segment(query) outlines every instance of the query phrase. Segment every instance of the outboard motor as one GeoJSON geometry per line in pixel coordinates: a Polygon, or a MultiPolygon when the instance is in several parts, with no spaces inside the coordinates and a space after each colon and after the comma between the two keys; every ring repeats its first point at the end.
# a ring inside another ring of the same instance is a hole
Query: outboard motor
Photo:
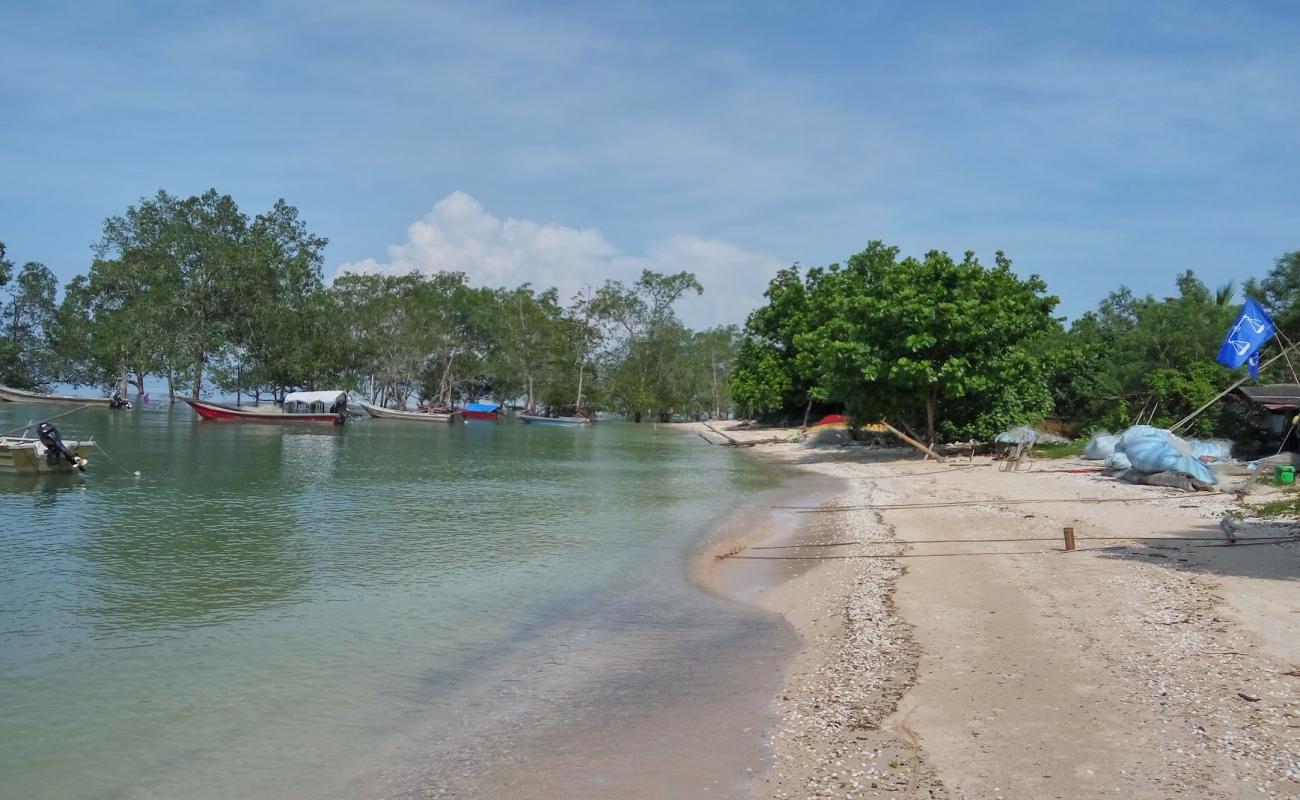
{"type": "Polygon", "coordinates": [[[85,472],[85,460],[78,457],[64,444],[58,431],[54,426],[47,422],[42,422],[37,428],[37,434],[40,441],[47,449],[46,459],[49,465],[54,466],[58,464],[61,458],[65,458],[79,470],[85,472]]]}
{"type": "Polygon", "coordinates": [[[335,424],[342,425],[346,423],[347,417],[348,397],[345,395],[338,399],[338,401],[331,405],[329,412],[337,414],[335,424]]]}

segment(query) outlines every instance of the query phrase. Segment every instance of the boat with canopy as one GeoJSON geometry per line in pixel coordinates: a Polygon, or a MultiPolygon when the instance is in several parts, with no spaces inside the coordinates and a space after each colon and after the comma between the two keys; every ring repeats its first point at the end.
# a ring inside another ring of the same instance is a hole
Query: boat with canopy
{"type": "Polygon", "coordinates": [[[183,398],[202,419],[218,421],[238,421],[278,423],[295,422],[325,423],[342,425],[347,417],[347,396],[345,392],[334,390],[322,391],[294,392],[286,394],[280,408],[257,406],[250,408],[197,399],[183,398]]]}

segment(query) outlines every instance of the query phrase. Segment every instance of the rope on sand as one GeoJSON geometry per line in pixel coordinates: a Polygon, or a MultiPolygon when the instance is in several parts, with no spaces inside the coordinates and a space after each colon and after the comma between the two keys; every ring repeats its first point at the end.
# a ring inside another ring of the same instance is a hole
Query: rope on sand
{"type": "Polygon", "coordinates": [[[926,503],[898,504],[878,504],[847,506],[816,507],[810,506],[772,506],[776,509],[799,511],[805,513],[825,513],[864,510],[895,510],[917,508],[930,508],[961,507],[973,505],[1016,505],[1046,503],[1103,503],[1116,502],[1123,503],[1177,500],[1186,500],[1194,495],[1182,495],[1128,498],[1030,498],[1024,499],[980,498],[958,501],[939,501],[926,503]]]}

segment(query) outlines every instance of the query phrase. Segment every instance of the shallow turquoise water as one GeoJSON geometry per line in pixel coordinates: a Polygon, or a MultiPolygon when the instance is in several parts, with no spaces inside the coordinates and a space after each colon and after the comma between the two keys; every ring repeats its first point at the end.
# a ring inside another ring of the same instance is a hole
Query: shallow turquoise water
{"type": "MultiPolygon", "coordinates": [[[[381,770],[420,784],[454,786],[458,775],[492,761],[489,745],[513,748],[511,729],[526,717],[533,727],[624,717],[664,701],[666,687],[724,653],[741,656],[772,644],[772,622],[696,591],[685,579],[687,558],[718,515],[717,494],[738,505],[779,483],[780,473],[742,455],[644,425],[601,423],[589,429],[542,428],[503,422],[444,427],[363,420],[341,429],[198,422],[187,406],[121,412],[88,409],[56,422],[67,439],[93,434],[102,446],[85,477],[0,478],[0,793],[14,797],[282,797],[357,794],[381,770]]],[[[0,430],[66,409],[0,404],[0,430]]]]}

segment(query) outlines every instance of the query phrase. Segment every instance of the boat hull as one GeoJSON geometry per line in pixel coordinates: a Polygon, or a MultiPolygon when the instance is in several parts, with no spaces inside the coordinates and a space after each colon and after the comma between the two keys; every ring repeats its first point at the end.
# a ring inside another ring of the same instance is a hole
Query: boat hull
{"type": "Polygon", "coordinates": [[[593,424],[591,419],[579,417],[545,417],[520,414],[518,417],[520,421],[526,424],[532,424],[558,426],[578,427],[593,424]]]}
{"type": "MultiPolygon", "coordinates": [[[[17,474],[69,473],[77,471],[76,466],[61,458],[55,465],[49,464],[46,457],[46,448],[37,439],[22,437],[0,437],[0,473],[17,474]]],[[[87,454],[94,446],[94,440],[87,441],[64,441],[64,445],[77,456],[85,459],[87,454]]]]}
{"type": "Polygon", "coordinates": [[[460,417],[460,412],[449,413],[429,412],[414,412],[383,408],[367,403],[360,403],[368,415],[375,419],[394,420],[417,422],[447,424],[457,421],[460,417]]]}
{"type": "Polygon", "coordinates": [[[499,412],[491,411],[480,411],[464,410],[460,412],[466,420],[473,420],[496,421],[499,416],[499,412]]]}
{"type": "Polygon", "coordinates": [[[34,403],[68,405],[91,405],[105,407],[110,407],[110,398],[86,398],[64,395],[44,394],[0,386],[0,401],[20,403],[34,403]]]}
{"type": "Polygon", "coordinates": [[[235,421],[269,423],[297,423],[342,424],[342,416],[337,413],[304,413],[258,412],[250,411],[218,403],[182,398],[202,419],[217,421],[235,421]]]}

